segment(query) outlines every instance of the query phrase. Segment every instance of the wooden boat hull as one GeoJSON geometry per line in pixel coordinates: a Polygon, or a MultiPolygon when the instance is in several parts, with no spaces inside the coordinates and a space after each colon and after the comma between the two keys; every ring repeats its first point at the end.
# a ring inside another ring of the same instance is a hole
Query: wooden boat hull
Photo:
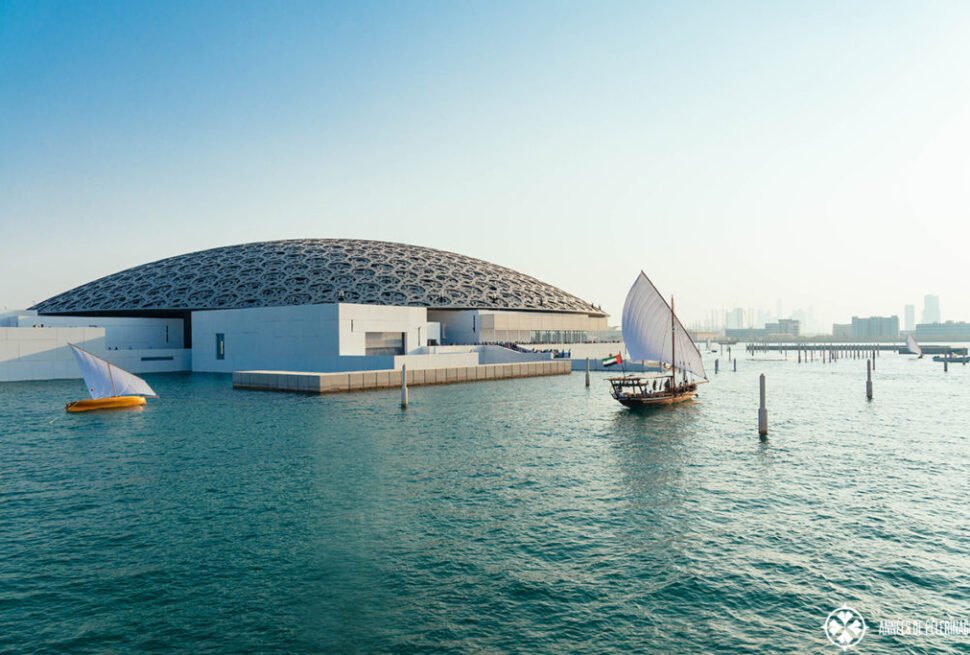
{"type": "Polygon", "coordinates": [[[140,407],[146,405],[146,401],[144,397],[138,396],[116,396],[107,398],[79,400],[69,403],[65,406],[66,411],[70,413],[75,413],[100,410],[107,410],[126,409],[140,407]]]}
{"type": "Polygon", "coordinates": [[[697,383],[692,383],[685,386],[680,386],[671,391],[664,387],[670,387],[668,378],[648,378],[632,375],[621,377],[608,378],[611,385],[611,396],[624,406],[632,408],[660,407],[672,405],[693,400],[697,394],[697,383]]]}
{"type": "Polygon", "coordinates": [[[933,357],[933,361],[941,363],[945,362],[954,363],[959,363],[963,364],[969,362],[970,362],[970,356],[952,356],[948,358],[945,356],[938,355],[933,357]]]}
{"type": "Polygon", "coordinates": [[[685,393],[648,397],[638,397],[634,396],[618,397],[615,399],[626,407],[635,408],[661,407],[694,400],[696,396],[696,392],[689,392],[685,393]]]}

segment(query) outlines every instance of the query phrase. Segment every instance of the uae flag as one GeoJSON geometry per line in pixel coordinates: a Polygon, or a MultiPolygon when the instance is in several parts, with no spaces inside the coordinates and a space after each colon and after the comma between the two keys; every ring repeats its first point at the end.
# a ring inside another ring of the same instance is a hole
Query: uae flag
{"type": "Polygon", "coordinates": [[[612,356],[602,359],[601,362],[604,367],[612,366],[618,364],[622,364],[622,359],[620,354],[616,354],[615,356],[612,356]]]}

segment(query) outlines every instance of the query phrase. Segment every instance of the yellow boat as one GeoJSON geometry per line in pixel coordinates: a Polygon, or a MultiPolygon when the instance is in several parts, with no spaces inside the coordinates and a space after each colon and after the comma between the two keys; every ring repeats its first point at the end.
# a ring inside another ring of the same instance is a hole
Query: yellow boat
{"type": "Polygon", "coordinates": [[[146,402],[145,398],[140,396],[115,396],[105,398],[80,400],[67,403],[65,407],[66,411],[70,413],[74,413],[101,410],[124,409],[145,406],[146,402]]]}
{"type": "Polygon", "coordinates": [[[66,412],[73,413],[101,410],[109,410],[139,408],[146,405],[146,397],[157,397],[154,391],[144,380],[84,350],[73,344],[69,344],[80,368],[91,398],[68,403],[65,407],[66,412]]]}

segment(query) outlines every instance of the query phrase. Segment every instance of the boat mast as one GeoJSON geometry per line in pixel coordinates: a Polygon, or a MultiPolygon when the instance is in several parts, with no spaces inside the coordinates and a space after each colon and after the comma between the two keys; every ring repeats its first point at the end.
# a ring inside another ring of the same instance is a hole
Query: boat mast
{"type": "Polygon", "coordinates": [[[671,393],[675,393],[676,379],[675,348],[675,338],[676,320],[674,310],[674,297],[671,296],[671,338],[671,393]]]}

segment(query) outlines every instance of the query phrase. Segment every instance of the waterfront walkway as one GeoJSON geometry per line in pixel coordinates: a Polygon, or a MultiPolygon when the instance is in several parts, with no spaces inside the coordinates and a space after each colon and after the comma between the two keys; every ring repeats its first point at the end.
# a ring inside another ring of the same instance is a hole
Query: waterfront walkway
{"type": "MultiPolygon", "coordinates": [[[[379,370],[330,373],[277,371],[239,371],[233,373],[233,387],[239,389],[265,390],[321,394],[391,388],[399,388],[401,384],[401,370],[379,370]]],[[[557,359],[548,361],[407,370],[407,386],[416,386],[568,374],[572,371],[569,359],[557,359]]]]}

